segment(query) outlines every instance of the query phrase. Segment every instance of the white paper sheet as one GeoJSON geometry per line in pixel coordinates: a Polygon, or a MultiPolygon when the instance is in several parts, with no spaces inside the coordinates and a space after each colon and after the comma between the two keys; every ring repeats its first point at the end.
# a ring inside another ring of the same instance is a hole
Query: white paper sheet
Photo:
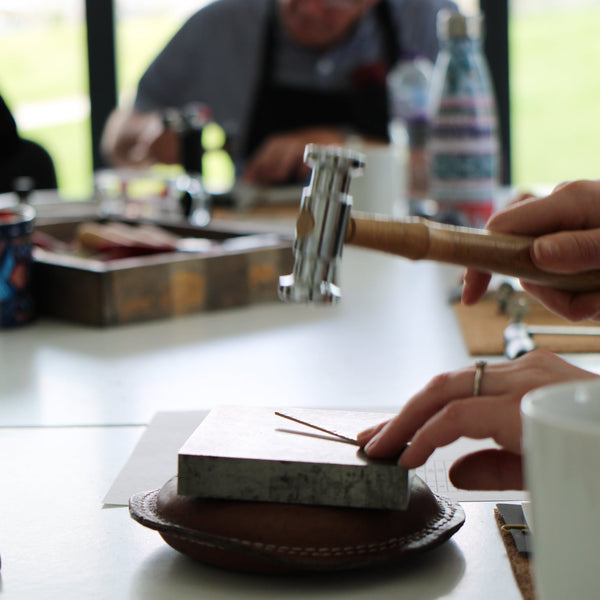
{"type": "Polygon", "coordinates": [[[129,458],[110,488],[103,501],[105,506],[127,506],[130,497],[138,492],[160,488],[172,477],[177,474],[177,455],[180,448],[201,422],[206,415],[208,411],[191,411],[187,412],[158,412],[149,424],[129,458]]]}

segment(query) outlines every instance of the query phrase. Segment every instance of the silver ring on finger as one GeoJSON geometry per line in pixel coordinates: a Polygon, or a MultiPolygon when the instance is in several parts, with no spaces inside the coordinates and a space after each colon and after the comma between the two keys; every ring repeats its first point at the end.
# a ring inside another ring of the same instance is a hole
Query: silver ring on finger
{"type": "Polygon", "coordinates": [[[483,360],[480,360],[475,363],[476,370],[475,371],[473,386],[473,397],[479,397],[481,390],[481,384],[483,377],[484,372],[487,362],[483,360]]]}

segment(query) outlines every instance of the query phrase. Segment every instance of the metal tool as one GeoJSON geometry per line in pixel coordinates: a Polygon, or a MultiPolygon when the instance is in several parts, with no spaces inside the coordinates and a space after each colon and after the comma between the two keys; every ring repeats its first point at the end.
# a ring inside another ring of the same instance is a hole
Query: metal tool
{"type": "Polygon", "coordinates": [[[548,325],[533,325],[520,321],[510,323],[505,329],[503,334],[504,340],[505,356],[510,359],[515,359],[533,350],[537,347],[533,336],[545,335],[592,336],[600,336],[600,327],[548,325]]]}
{"type": "Polygon", "coordinates": [[[295,260],[293,273],[280,277],[280,297],[285,301],[329,303],[339,300],[341,293],[337,283],[337,268],[350,218],[351,198],[348,192],[352,177],[361,174],[365,163],[363,155],[357,152],[338,148],[309,145],[305,149],[304,161],[313,168],[310,183],[302,192],[301,208],[296,225],[296,239],[294,245],[295,260]]]}
{"type": "Polygon", "coordinates": [[[211,113],[207,106],[201,103],[190,103],[181,109],[173,108],[168,109],[164,112],[163,119],[164,126],[177,134],[179,145],[179,153],[185,173],[176,178],[175,186],[181,195],[180,199],[181,209],[191,224],[201,227],[208,225],[211,219],[211,197],[204,188],[203,179],[203,162],[204,148],[202,142],[202,136],[204,128],[210,121],[212,117],[211,113]]]}
{"type": "Polygon", "coordinates": [[[533,337],[537,335],[600,336],[600,327],[572,325],[539,325],[529,324],[524,321],[530,311],[530,300],[522,295],[518,295],[514,289],[509,283],[505,282],[499,288],[497,294],[498,307],[500,312],[510,317],[511,321],[504,331],[503,335],[505,356],[510,359],[515,359],[537,348],[533,337]]]}
{"type": "Polygon", "coordinates": [[[352,177],[360,174],[365,166],[364,156],[352,150],[342,148],[310,145],[305,148],[305,162],[313,169],[310,183],[303,191],[294,247],[295,262],[293,272],[280,278],[279,295],[285,301],[323,303],[335,303],[342,295],[336,278],[344,242],[360,247],[379,250],[415,260],[425,259],[479,269],[483,271],[504,274],[570,291],[583,291],[597,289],[600,282],[600,270],[571,275],[555,274],[539,270],[532,262],[530,254],[534,238],[491,232],[487,230],[447,225],[420,218],[394,220],[381,216],[360,215],[350,216],[352,200],[348,193],[352,177]]]}

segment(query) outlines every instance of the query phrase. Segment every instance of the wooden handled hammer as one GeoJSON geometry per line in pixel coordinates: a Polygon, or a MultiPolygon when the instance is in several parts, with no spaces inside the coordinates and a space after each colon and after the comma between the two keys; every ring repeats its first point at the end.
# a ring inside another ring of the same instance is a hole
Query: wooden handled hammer
{"type": "Polygon", "coordinates": [[[487,230],[447,225],[420,218],[393,219],[361,214],[350,215],[352,200],[348,193],[352,176],[361,174],[365,164],[363,155],[350,149],[312,145],[306,146],[304,160],[312,169],[310,184],[303,189],[300,212],[297,220],[294,247],[295,264],[291,274],[280,277],[279,295],[282,300],[295,302],[334,303],[340,299],[341,293],[337,281],[337,270],[344,243],[394,254],[415,260],[425,259],[468,267],[488,272],[504,274],[568,291],[588,291],[600,289],[600,270],[595,270],[569,275],[550,273],[536,268],[531,258],[532,237],[495,233],[487,230]]]}

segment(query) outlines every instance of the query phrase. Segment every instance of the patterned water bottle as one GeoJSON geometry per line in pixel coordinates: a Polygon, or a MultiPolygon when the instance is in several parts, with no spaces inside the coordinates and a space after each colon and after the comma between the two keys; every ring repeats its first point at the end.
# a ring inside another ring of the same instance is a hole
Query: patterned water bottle
{"type": "Polygon", "coordinates": [[[430,196],[436,203],[436,220],[475,227],[482,227],[493,212],[499,174],[499,145],[495,97],[487,64],[481,49],[482,15],[466,16],[444,10],[438,14],[438,33],[440,49],[433,71],[430,92],[430,111],[431,127],[429,141],[430,196]]]}

